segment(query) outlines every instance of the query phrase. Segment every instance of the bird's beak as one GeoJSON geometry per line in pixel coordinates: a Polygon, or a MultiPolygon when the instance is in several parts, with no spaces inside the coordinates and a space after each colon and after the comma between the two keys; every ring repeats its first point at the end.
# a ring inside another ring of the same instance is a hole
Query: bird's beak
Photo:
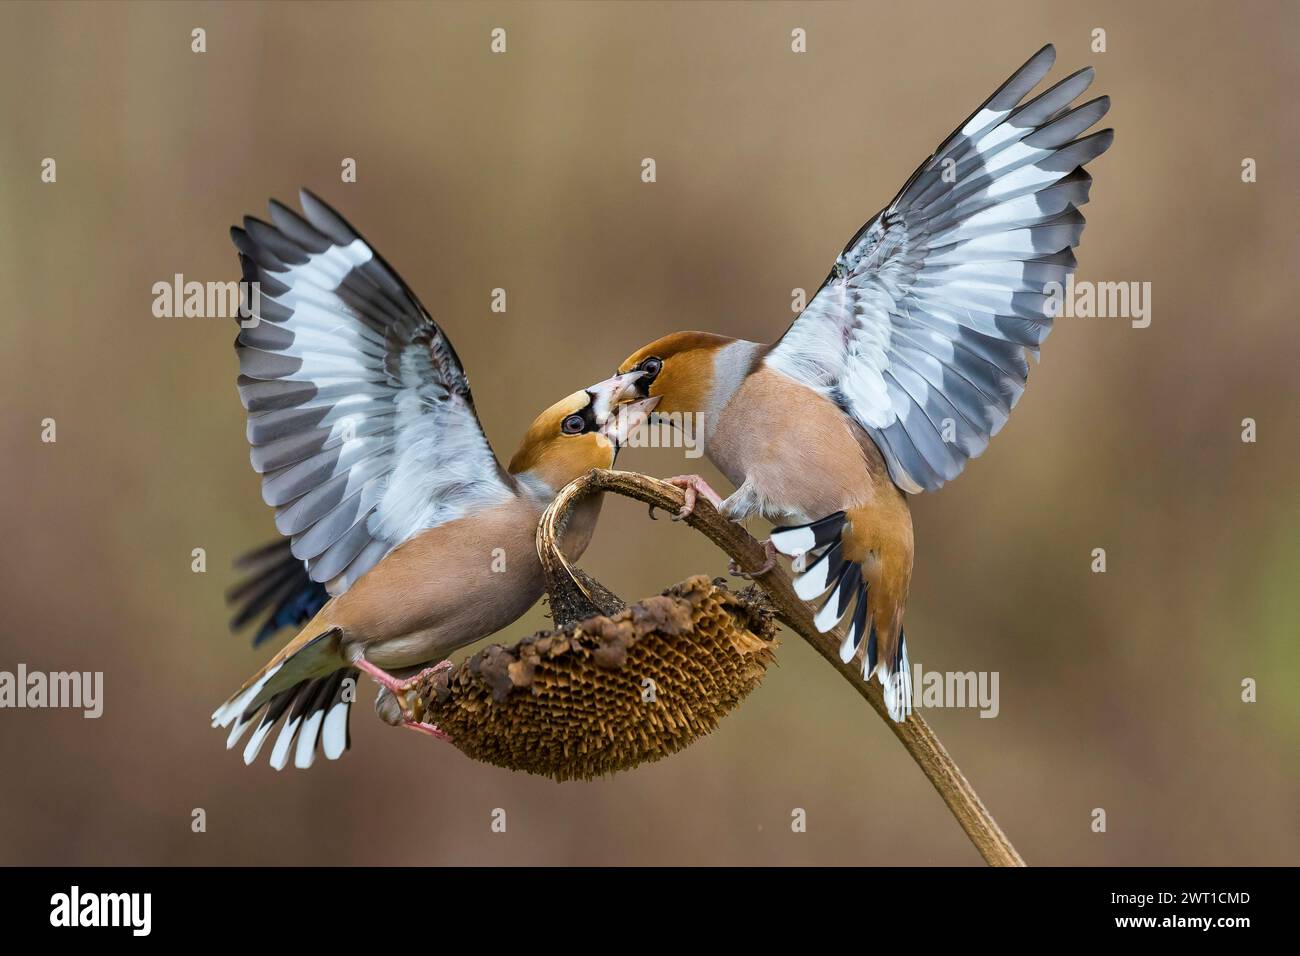
{"type": "Polygon", "coordinates": [[[629,436],[648,422],[650,414],[660,401],[660,396],[654,396],[618,405],[616,409],[609,413],[600,428],[600,433],[616,447],[622,447],[627,443],[629,436]]]}
{"type": "Polygon", "coordinates": [[[619,404],[630,398],[636,398],[635,384],[645,373],[641,371],[634,371],[614,376],[587,388],[597,423],[603,428],[611,415],[619,404]]]}

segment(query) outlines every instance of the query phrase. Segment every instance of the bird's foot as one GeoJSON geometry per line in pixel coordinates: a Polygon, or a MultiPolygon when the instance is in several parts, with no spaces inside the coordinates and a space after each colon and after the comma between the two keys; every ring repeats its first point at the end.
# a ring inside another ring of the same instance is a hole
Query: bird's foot
{"type": "Polygon", "coordinates": [[[696,505],[697,498],[701,496],[716,508],[720,508],[723,501],[722,497],[699,475],[680,475],[665,479],[666,483],[676,486],[684,491],[685,499],[684,505],[671,520],[678,521],[684,520],[692,514],[696,505]]]}
{"type": "Polygon", "coordinates": [[[363,657],[354,662],[354,666],[371,676],[374,680],[391,693],[396,701],[401,713],[400,726],[426,734],[442,740],[449,740],[450,736],[432,724],[422,721],[416,711],[419,701],[412,702],[408,694],[418,686],[423,680],[452,667],[452,661],[444,660],[406,679],[395,677],[363,657]]]}
{"type": "Polygon", "coordinates": [[[353,664],[359,669],[371,676],[376,682],[387,689],[397,697],[417,686],[421,681],[437,673],[452,668],[451,660],[444,660],[430,667],[424,669],[413,676],[405,679],[395,677],[364,658],[360,658],[353,664]]]}
{"type": "Polygon", "coordinates": [[[758,569],[752,572],[745,572],[734,559],[729,562],[728,570],[731,575],[751,580],[768,573],[776,567],[778,552],[769,538],[764,544],[766,559],[763,565],[758,569]]]}
{"type": "Polygon", "coordinates": [[[403,720],[399,726],[445,741],[451,741],[450,735],[431,723],[423,722],[412,720],[403,720]]]}

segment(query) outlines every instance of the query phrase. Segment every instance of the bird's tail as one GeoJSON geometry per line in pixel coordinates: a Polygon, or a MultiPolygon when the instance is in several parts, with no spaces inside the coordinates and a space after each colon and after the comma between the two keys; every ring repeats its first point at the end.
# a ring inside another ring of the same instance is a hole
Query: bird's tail
{"type": "Polygon", "coordinates": [[[351,705],[355,701],[359,672],[353,667],[329,668],[337,658],[337,630],[330,629],[307,640],[295,639],[212,714],[213,727],[231,727],[226,748],[233,749],[251,725],[257,724],[243,751],[244,764],[253,763],[276,724],[284,720],[272,749],[270,763],[276,770],[284,769],[292,751],[295,767],[306,768],[313,764],[318,748],[330,761],[338,758],[350,745],[349,720],[351,705]]]}
{"type": "Polygon", "coordinates": [[[852,538],[853,519],[844,510],[805,525],[774,528],[770,538],[776,550],[795,558],[795,591],[800,598],[810,602],[829,591],[813,619],[820,632],[832,631],[852,610],[850,626],[840,648],[840,659],[848,663],[866,640],[862,668],[863,678],[867,680],[874,674],[881,683],[888,712],[893,720],[902,722],[912,711],[912,689],[905,637],[901,623],[901,608],[890,599],[891,584],[883,579],[880,557],[863,553],[852,538]],[[880,595],[871,594],[873,584],[880,595]]]}

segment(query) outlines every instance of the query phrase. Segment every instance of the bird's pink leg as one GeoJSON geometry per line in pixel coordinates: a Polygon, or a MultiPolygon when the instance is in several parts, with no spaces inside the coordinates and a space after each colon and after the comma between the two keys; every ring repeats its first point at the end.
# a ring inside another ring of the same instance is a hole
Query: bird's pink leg
{"type": "Polygon", "coordinates": [[[401,694],[414,688],[420,681],[441,671],[448,669],[452,666],[450,660],[444,660],[433,666],[425,669],[412,677],[404,679],[398,678],[388,673],[363,657],[354,661],[354,666],[368,674],[380,684],[395,695],[401,694]]]}
{"type": "Polygon", "coordinates": [[[406,693],[414,688],[420,681],[452,666],[450,660],[444,660],[407,679],[399,679],[362,657],[354,661],[354,666],[371,676],[378,683],[393,694],[403,715],[401,726],[443,740],[450,740],[450,736],[433,724],[414,719],[408,706],[404,706],[406,693]]]}
{"type": "Polygon", "coordinates": [[[695,507],[698,496],[702,496],[716,508],[720,508],[723,500],[719,494],[699,475],[679,475],[664,480],[669,484],[681,488],[685,494],[685,501],[683,506],[672,520],[677,521],[683,520],[691,515],[695,507]]]}
{"type": "Polygon", "coordinates": [[[729,562],[729,574],[751,580],[770,572],[776,566],[778,553],[772,541],[768,539],[765,543],[766,560],[762,567],[753,572],[745,572],[734,559],[729,562]]]}

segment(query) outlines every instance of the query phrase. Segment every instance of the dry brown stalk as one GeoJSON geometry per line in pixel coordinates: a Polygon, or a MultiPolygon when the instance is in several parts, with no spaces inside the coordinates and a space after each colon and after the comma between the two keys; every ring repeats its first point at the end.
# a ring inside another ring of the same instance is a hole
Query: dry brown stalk
{"type": "MultiPolygon", "coordinates": [[[[843,634],[820,632],[814,627],[812,609],[796,595],[785,571],[779,566],[755,579],[769,597],[779,620],[806,640],[872,707],[926,775],[985,861],[991,866],[1025,866],[1022,859],[925,720],[914,714],[900,724],[888,716],[879,682],[863,681],[859,665],[840,661],[838,650],[843,634]]],[[[684,505],[684,493],[673,485],[636,473],[598,469],[564,487],[543,516],[538,529],[538,551],[546,571],[551,604],[558,627],[594,614],[606,614],[617,607],[617,598],[590,577],[567,562],[555,544],[574,505],[587,496],[609,492],[634,499],[673,514],[684,505]]],[[[723,517],[702,498],[685,523],[705,535],[747,571],[761,568],[767,558],[763,546],[736,523],[723,517]]]]}

